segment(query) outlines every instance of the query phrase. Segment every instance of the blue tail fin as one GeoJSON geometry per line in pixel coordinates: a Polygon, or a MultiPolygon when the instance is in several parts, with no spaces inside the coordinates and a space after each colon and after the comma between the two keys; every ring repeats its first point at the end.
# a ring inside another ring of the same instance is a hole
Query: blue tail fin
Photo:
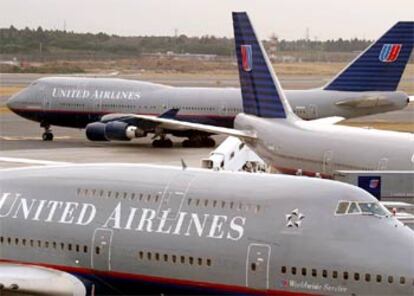
{"type": "Polygon", "coordinates": [[[246,12],[233,12],[233,22],[235,41],[235,50],[237,55],[239,75],[241,87],[244,113],[266,118],[286,118],[289,113],[290,108],[271,65],[261,43],[257,38],[248,16],[246,12]]]}
{"type": "Polygon", "coordinates": [[[327,90],[350,91],[394,91],[396,90],[413,48],[414,40],[414,22],[399,22],[395,25],[378,40],[360,55],[338,75],[324,88],[327,90]]]}

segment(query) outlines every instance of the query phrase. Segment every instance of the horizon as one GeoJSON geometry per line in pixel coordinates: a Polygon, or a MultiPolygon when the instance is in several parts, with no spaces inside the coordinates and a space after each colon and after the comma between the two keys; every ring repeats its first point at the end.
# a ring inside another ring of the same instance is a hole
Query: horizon
{"type": "Polygon", "coordinates": [[[253,3],[247,0],[232,0],[222,1],[216,0],[202,1],[180,0],[154,0],[149,2],[130,0],[61,0],[57,2],[53,0],[3,0],[0,4],[1,13],[0,26],[8,28],[12,24],[17,28],[36,28],[40,26],[46,30],[53,30],[57,29],[82,33],[103,33],[125,37],[132,36],[171,36],[184,34],[190,37],[198,37],[208,35],[232,38],[231,11],[247,11],[250,16],[261,39],[267,39],[273,34],[284,40],[316,39],[322,41],[340,39],[375,40],[399,20],[413,20],[414,2],[410,0],[400,0],[397,5],[387,0],[345,1],[316,0],[309,2],[284,1],[258,0],[253,3]]]}

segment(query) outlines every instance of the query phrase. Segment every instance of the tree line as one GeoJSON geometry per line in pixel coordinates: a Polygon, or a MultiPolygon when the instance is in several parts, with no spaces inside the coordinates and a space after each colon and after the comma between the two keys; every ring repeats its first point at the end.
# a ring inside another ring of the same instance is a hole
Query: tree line
{"type": "MultiPolygon", "coordinates": [[[[31,29],[27,27],[23,29],[17,29],[12,26],[10,28],[0,28],[0,54],[31,53],[48,53],[64,51],[76,51],[117,54],[127,54],[133,56],[138,56],[143,53],[164,53],[168,52],[198,54],[211,54],[221,56],[229,56],[233,54],[234,46],[232,38],[210,36],[194,37],[189,37],[185,35],[173,36],[129,36],[129,37],[99,33],[95,34],[89,33],[76,33],[71,31],[53,30],[44,30],[41,26],[36,29],[31,29]]],[[[322,41],[301,39],[292,41],[284,40],[279,40],[276,36],[272,36],[270,39],[265,41],[265,46],[272,50],[293,52],[298,51],[346,52],[361,51],[372,42],[368,40],[355,39],[347,40],[342,39],[322,41]]]]}

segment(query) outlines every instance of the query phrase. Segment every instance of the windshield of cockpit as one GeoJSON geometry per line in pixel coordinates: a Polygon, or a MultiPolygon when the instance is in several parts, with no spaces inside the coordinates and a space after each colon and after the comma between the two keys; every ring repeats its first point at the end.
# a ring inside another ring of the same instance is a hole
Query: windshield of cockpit
{"type": "Polygon", "coordinates": [[[339,201],[336,210],[336,215],[372,215],[378,217],[386,217],[391,215],[389,211],[382,205],[378,202],[372,202],[350,201],[339,201]]]}

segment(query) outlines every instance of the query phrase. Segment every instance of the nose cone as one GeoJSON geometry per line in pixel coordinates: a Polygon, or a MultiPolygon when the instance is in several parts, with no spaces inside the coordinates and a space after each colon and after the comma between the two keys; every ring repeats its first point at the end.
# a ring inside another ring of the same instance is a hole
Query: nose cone
{"type": "Polygon", "coordinates": [[[16,108],[16,102],[18,101],[18,97],[19,93],[12,95],[8,100],[6,103],[6,106],[12,111],[14,111],[16,108]]]}

